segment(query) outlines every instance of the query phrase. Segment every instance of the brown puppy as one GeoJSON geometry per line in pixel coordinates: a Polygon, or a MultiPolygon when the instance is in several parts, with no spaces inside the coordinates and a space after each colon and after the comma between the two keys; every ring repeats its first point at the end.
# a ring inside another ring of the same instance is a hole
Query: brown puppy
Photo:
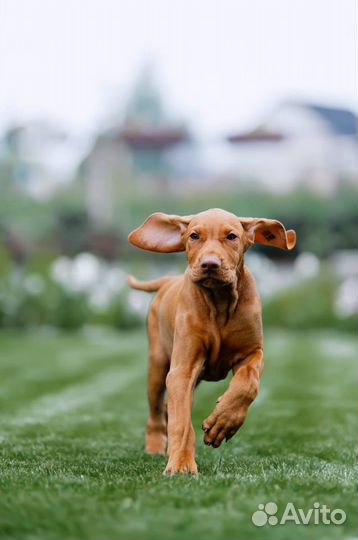
{"type": "Polygon", "coordinates": [[[133,288],[150,292],[158,291],[150,310],[148,321],[150,351],[148,385],[149,413],[146,436],[146,449],[149,454],[168,454],[166,474],[185,473],[198,474],[195,459],[195,436],[191,418],[194,388],[201,380],[219,380],[225,378],[231,369],[233,374],[228,389],[218,400],[212,414],[203,422],[204,443],[217,448],[224,439],[228,440],[236,433],[245,420],[249,406],[258,394],[260,377],[263,369],[263,340],[260,301],[253,276],[244,264],[244,253],[254,242],[290,250],[295,246],[296,236],[293,230],[286,230],[280,222],[268,219],[240,218],[221,209],[212,209],[192,216],[178,216],[155,213],[148,218],[143,225],[129,235],[129,243],[146,250],[166,253],[186,250],[189,265],[184,275],[173,277],[164,277],[150,282],[139,282],[130,276],[129,283],[133,288]],[[164,400],[165,388],[168,392],[168,426],[164,400]]]}

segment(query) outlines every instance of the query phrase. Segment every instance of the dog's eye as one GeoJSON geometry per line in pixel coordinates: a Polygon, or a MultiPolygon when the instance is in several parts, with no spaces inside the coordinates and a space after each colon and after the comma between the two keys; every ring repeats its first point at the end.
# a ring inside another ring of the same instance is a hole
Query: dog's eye
{"type": "Polygon", "coordinates": [[[190,235],[190,238],[193,240],[199,240],[199,238],[200,238],[198,233],[194,232],[193,231],[190,235]]]}
{"type": "Polygon", "coordinates": [[[238,238],[236,234],[234,233],[229,233],[226,238],[227,238],[227,239],[232,241],[237,239],[238,238]]]}

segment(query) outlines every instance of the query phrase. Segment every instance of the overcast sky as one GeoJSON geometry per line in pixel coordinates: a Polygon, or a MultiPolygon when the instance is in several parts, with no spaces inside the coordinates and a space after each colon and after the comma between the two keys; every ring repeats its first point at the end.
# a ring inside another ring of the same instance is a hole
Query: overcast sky
{"type": "Polygon", "coordinates": [[[197,132],[213,135],[246,127],[280,99],[299,98],[357,108],[357,44],[356,33],[357,15],[357,0],[0,0],[0,132],[12,121],[25,121],[40,118],[54,121],[74,134],[85,135],[102,126],[113,110],[119,110],[142,66],[152,61],[169,109],[177,116],[187,119],[197,132]]]}

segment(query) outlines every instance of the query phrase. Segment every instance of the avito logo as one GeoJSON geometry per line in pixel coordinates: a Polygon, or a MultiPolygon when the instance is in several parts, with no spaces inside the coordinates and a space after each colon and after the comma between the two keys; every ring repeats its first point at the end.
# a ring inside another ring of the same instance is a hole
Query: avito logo
{"type": "Polygon", "coordinates": [[[322,505],[318,502],[314,503],[312,508],[305,510],[295,507],[294,503],[288,501],[280,519],[278,514],[278,505],[274,502],[268,502],[265,504],[259,504],[257,509],[252,516],[252,521],[254,525],[260,527],[267,524],[272,526],[283,525],[288,522],[293,522],[298,525],[318,524],[331,525],[340,525],[344,523],[346,519],[346,513],[341,509],[337,508],[332,510],[324,504],[322,505]]]}

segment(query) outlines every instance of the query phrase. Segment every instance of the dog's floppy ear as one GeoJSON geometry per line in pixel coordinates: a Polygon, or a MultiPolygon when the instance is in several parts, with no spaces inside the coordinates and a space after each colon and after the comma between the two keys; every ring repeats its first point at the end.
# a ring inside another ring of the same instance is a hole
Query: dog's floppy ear
{"type": "Polygon", "coordinates": [[[256,243],[262,244],[289,250],[293,249],[296,243],[296,234],[294,230],[286,230],[283,224],[276,220],[261,218],[239,218],[243,227],[246,232],[248,239],[251,244],[256,243]]]}
{"type": "Polygon", "coordinates": [[[130,243],[145,250],[164,253],[177,252],[185,250],[185,244],[183,243],[182,236],[193,216],[182,216],[170,215],[163,213],[157,212],[148,217],[146,221],[138,228],[129,234],[128,239],[130,243]]]}

